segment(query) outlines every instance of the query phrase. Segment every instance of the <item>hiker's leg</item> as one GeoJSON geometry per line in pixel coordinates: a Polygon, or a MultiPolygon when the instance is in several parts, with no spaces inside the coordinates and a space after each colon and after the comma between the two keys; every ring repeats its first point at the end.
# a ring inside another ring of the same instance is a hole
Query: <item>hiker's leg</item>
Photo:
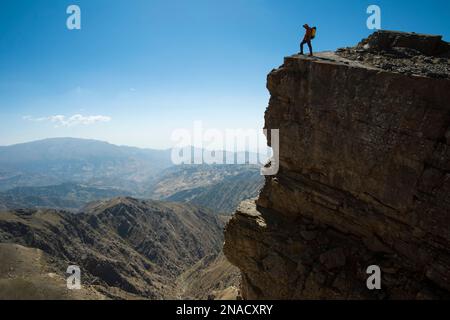
{"type": "Polygon", "coordinates": [[[300,45],[300,50],[301,48],[300,53],[303,54],[304,54],[304,45],[306,42],[307,41],[302,41],[300,45]]]}
{"type": "Polygon", "coordinates": [[[311,41],[309,41],[307,42],[309,49],[311,57],[313,54],[312,44],[311,41]]]}

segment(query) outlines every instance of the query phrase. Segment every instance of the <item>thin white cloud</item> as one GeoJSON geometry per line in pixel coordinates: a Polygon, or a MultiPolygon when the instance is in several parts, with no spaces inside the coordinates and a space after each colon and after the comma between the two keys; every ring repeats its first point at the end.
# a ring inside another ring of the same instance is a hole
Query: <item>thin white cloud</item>
{"type": "Polygon", "coordinates": [[[76,114],[70,117],[62,115],[56,115],[45,117],[37,117],[37,118],[29,116],[24,116],[23,119],[28,121],[39,122],[47,122],[54,123],[56,127],[70,127],[82,125],[93,125],[99,123],[103,123],[111,121],[112,119],[111,117],[102,115],[97,115],[85,116],[80,114],[76,114]]]}

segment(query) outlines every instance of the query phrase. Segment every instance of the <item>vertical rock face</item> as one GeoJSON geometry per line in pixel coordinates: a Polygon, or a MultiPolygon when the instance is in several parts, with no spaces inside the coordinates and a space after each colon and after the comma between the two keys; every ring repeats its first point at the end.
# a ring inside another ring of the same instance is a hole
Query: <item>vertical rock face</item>
{"type": "Polygon", "coordinates": [[[284,64],[268,76],[268,88],[271,94],[270,103],[265,116],[267,129],[280,129],[280,171],[276,176],[268,177],[258,200],[244,202],[226,228],[224,251],[229,260],[242,270],[242,293],[245,299],[421,299],[450,297],[450,81],[448,75],[447,43],[433,37],[391,32],[372,36],[357,47],[344,49],[337,53],[321,53],[316,57],[294,56],[286,58],[284,64]],[[381,290],[368,290],[366,268],[374,264],[381,268],[381,290]],[[427,57],[427,41],[431,41],[437,53],[427,57]],[[394,61],[388,69],[372,61],[394,61]],[[409,64],[414,57],[416,63],[409,64]]]}

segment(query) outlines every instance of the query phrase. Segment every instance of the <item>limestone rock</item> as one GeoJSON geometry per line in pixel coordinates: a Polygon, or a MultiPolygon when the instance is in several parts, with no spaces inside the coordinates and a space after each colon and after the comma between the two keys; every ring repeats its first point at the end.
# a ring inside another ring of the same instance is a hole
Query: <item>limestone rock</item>
{"type": "MultiPolygon", "coordinates": [[[[231,263],[239,267],[242,273],[242,294],[244,299],[403,299],[450,298],[450,149],[448,134],[450,127],[450,73],[445,58],[436,61],[445,76],[434,77],[425,72],[419,76],[397,71],[395,62],[390,70],[367,62],[363,56],[366,49],[357,47],[351,50],[360,50],[361,59],[354,59],[343,51],[320,53],[316,57],[296,56],[287,57],[281,67],[271,72],[268,77],[268,88],[271,94],[270,103],[265,115],[266,129],[280,129],[280,171],[276,176],[267,178],[259,199],[245,202],[226,227],[224,252],[231,263]],[[366,270],[369,265],[379,265],[382,271],[382,290],[368,291],[366,270]]],[[[443,56],[448,45],[438,37],[388,32],[380,32],[364,41],[362,46],[369,44],[371,54],[378,57],[380,65],[393,58],[389,48],[414,51],[420,59],[435,59],[438,54],[443,56]]]]}

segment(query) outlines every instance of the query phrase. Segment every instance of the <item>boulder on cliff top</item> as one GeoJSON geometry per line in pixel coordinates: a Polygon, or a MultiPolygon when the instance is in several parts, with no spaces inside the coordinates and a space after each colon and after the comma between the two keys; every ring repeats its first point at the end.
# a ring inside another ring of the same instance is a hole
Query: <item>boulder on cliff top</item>
{"type": "Polygon", "coordinates": [[[450,49],[449,44],[442,40],[442,36],[438,35],[430,35],[393,31],[380,30],[374,33],[357,45],[358,48],[369,48],[373,50],[379,51],[383,50],[387,51],[397,47],[413,49],[425,55],[432,56],[438,56],[449,53],[450,49]]]}
{"type": "Polygon", "coordinates": [[[337,54],[342,57],[351,60],[387,71],[392,72],[425,77],[434,78],[446,79],[450,78],[450,44],[442,40],[442,36],[436,35],[424,35],[415,33],[411,33],[388,31],[378,31],[361,41],[356,47],[338,49],[337,54]]]}

